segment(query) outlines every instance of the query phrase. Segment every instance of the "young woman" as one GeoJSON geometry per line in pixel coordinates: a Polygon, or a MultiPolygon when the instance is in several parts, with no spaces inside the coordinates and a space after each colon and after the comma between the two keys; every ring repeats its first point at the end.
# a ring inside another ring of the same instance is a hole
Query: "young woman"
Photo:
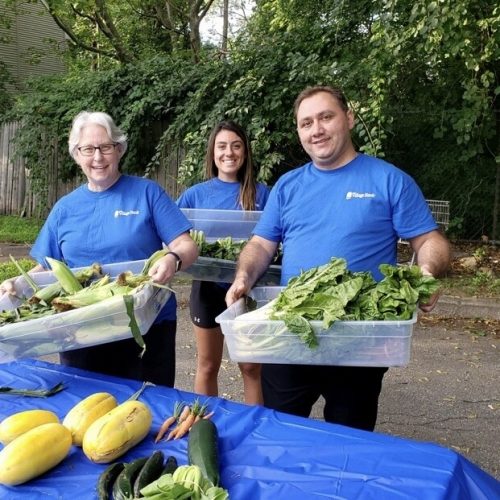
{"type": "MultiPolygon", "coordinates": [[[[242,210],[263,210],[269,195],[269,190],[264,184],[255,182],[250,144],[243,129],[233,121],[222,121],[212,130],[207,147],[205,162],[207,181],[195,185],[186,190],[177,201],[179,208],[242,210]]],[[[226,309],[225,295],[230,284],[199,281],[193,281],[190,300],[190,312],[196,339],[198,356],[194,387],[195,393],[218,396],[218,385],[217,380],[222,358],[224,338],[220,327],[215,321],[215,317],[226,309]]],[[[261,369],[259,364],[239,363],[243,379],[245,402],[249,404],[263,404],[260,375],[261,369]]]]}

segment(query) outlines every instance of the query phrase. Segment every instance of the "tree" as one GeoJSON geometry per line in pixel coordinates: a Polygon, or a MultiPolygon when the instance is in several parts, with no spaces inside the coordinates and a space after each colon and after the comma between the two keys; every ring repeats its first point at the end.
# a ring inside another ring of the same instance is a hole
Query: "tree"
{"type": "Polygon", "coordinates": [[[195,61],[199,61],[201,46],[199,26],[209,10],[214,0],[131,0],[125,3],[118,0],[80,0],[75,3],[68,0],[40,0],[53,19],[68,36],[75,50],[80,54],[90,53],[109,58],[123,64],[134,62],[146,55],[165,51],[169,53],[177,49],[189,51],[195,61]]]}

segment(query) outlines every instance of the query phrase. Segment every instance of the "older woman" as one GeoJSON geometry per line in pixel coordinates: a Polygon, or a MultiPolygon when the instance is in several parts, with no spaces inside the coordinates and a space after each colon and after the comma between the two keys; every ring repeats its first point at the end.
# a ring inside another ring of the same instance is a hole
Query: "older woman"
{"type": "MultiPolygon", "coordinates": [[[[31,250],[31,256],[39,263],[32,271],[47,269],[46,256],[65,261],[71,267],[86,266],[94,262],[105,264],[144,259],[162,247],[164,241],[171,252],[156,263],[150,271],[151,278],[158,283],[167,283],[181,266],[187,267],[196,260],[198,253],[196,245],[189,235],[191,225],[176,205],[159,185],[151,180],[122,174],[119,168],[119,163],[127,148],[127,138],[107,113],[83,111],[75,117],[69,138],[69,152],[86,176],[87,182],[59,200],[52,209],[31,250]]],[[[176,300],[173,294],[144,338],[148,347],[142,359],[139,358],[139,348],[133,339],[126,340],[60,353],[61,363],[98,372],[173,386],[175,378],[176,300]]],[[[1,287],[8,290],[12,287],[5,282],[1,287]]]]}

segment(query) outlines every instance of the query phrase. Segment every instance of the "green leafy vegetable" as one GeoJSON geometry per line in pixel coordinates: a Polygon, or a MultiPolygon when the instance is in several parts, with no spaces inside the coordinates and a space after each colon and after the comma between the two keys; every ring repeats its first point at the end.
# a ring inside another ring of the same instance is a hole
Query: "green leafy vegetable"
{"type": "Polygon", "coordinates": [[[410,320],[419,302],[425,303],[438,289],[438,280],[429,276],[423,276],[420,267],[412,265],[396,266],[383,264],[379,268],[384,277],[378,284],[369,272],[359,273],[349,272],[345,259],[333,258],[325,265],[310,269],[291,279],[288,284],[281,292],[267,311],[268,319],[283,320],[290,331],[299,335],[310,348],[317,347],[318,341],[309,321],[322,321],[324,329],[328,329],[336,320],[410,320]]]}

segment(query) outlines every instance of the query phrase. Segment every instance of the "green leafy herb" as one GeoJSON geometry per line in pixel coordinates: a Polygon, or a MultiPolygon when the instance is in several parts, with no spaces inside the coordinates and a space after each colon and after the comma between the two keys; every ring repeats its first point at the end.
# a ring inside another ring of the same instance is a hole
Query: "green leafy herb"
{"type": "Polygon", "coordinates": [[[0,394],[17,395],[29,397],[49,397],[63,390],[65,385],[61,382],[49,389],[22,389],[7,387],[4,386],[0,387],[0,394]]]}

